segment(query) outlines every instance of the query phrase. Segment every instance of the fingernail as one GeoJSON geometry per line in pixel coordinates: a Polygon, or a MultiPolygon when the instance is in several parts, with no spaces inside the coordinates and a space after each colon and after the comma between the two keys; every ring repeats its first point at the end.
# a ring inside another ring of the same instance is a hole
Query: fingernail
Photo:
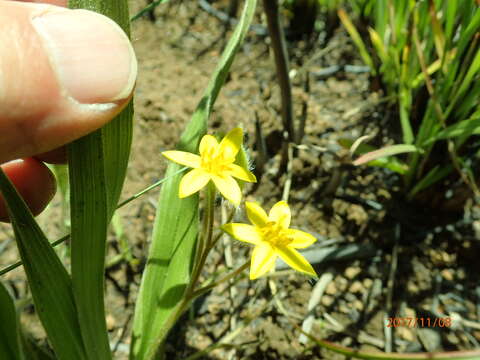
{"type": "Polygon", "coordinates": [[[60,10],[62,11],[47,12],[33,18],[32,23],[44,44],[53,67],[64,90],[77,101],[85,104],[108,103],[127,98],[133,89],[137,74],[137,61],[129,39],[118,25],[109,18],[94,12],[83,10],[60,10]]]}

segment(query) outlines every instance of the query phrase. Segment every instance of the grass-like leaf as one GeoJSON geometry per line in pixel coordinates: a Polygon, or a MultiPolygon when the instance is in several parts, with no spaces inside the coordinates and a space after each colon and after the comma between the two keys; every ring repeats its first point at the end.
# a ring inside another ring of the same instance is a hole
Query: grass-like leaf
{"type": "Polygon", "coordinates": [[[15,234],[18,249],[23,262],[37,313],[46,331],[53,348],[58,358],[66,360],[86,359],[85,350],[80,333],[76,307],[72,290],[72,282],[65,268],[47,239],[41,230],[27,206],[3,171],[0,170],[0,188],[3,196],[7,203],[7,207],[15,234]]]}
{"type": "Polygon", "coordinates": [[[395,145],[387,146],[377,150],[372,151],[361,156],[352,163],[357,166],[367,163],[371,161],[390,156],[405,153],[417,152],[419,150],[415,146],[406,144],[399,144],[395,145]]]}
{"type": "Polygon", "coordinates": [[[2,325],[0,328],[0,359],[23,360],[25,359],[21,345],[20,340],[19,324],[17,322],[17,316],[15,306],[13,300],[2,283],[0,281],[0,322],[2,325]]]}
{"type": "Polygon", "coordinates": [[[327,341],[318,338],[310,333],[306,332],[297,325],[292,322],[293,325],[303,334],[319,346],[332,351],[338,354],[341,354],[348,358],[372,360],[448,360],[480,360],[480,350],[455,351],[447,352],[436,352],[414,353],[373,352],[367,351],[361,351],[351,348],[343,346],[327,341]]]}
{"type": "MultiPolygon", "coordinates": [[[[75,298],[77,306],[81,333],[90,359],[111,359],[111,354],[105,321],[104,298],[104,269],[107,227],[116,207],[125,176],[131,145],[133,108],[131,102],[115,119],[101,129],[68,145],[69,173],[71,185],[71,231],[72,253],[72,278],[75,298]]],[[[83,8],[101,13],[113,19],[129,34],[128,4],[126,0],[112,0],[108,1],[96,0],[69,0],[70,8],[83,8]]]]}
{"type": "MultiPolygon", "coordinates": [[[[130,359],[153,359],[159,347],[164,340],[170,328],[166,324],[167,320],[176,310],[183,297],[190,278],[194,255],[195,244],[198,233],[198,195],[194,195],[184,199],[178,199],[178,187],[181,176],[169,177],[181,167],[175,164],[170,164],[166,175],[169,179],[162,187],[158,204],[151,246],[147,263],[143,278],[135,312],[132,345],[130,359]]],[[[207,121],[219,92],[224,83],[235,56],[247,32],[253,16],[257,0],[247,0],[240,20],[228,44],[212,77],[203,97],[183,134],[177,147],[178,150],[196,152],[201,138],[207,131],[207,121]]]]}
{"type": "MultiPolygon", "coordinates": [[[[370,166],[385,168],[397,173],[403,175],[407,172],[408,168],[406,164],[395,157],[388,156],[386,157],[381,157],[371,161],[367,164],[370,166]]],[[[372,152],[376,150],[374,147],[364,143],[360,143],[354,150],[354,154],[361,155],[372,152]]],[[[346,149],[351,148],[354,143],[351,139],[342,138],[338,140],[340,145],[346,149]]]]}
{"type": "Polygon", "coordinates": [[[365,44],[362,39],[346,12],[340,8],[337,12],[338,16],[355,44],[359,50],[360,55],[365,63],[365,64],[369,66],[372,74],[375,75],[376,71],[372,57],[370,56],[365,44]]]}

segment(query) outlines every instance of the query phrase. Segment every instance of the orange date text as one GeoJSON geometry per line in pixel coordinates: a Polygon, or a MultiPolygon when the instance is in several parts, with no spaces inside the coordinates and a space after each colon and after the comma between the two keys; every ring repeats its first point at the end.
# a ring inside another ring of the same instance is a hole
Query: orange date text
{"type": "Polygon", "coordinates": [[[452,323],[451,317],[441,317],[437,318],[425,317],[388,317],[387,320],[386,327],[395,328],[399,327],[416,328],[423,328],[427,327],[432,328],[437,327],[441,328],[450,327],[452,323]]]}

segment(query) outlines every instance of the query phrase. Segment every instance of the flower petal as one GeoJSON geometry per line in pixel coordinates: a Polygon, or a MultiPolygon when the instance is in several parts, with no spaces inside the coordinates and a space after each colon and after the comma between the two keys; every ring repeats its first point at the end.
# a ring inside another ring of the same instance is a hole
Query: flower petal
{"type": "Polygon", "coordinates": [[[284,246],[282,247],[276,247],[275,251],[289,266],[298,271],[312,276],[317,277],[317,275],[315,271],[309,262],[297,251],[293,248],[289,246],[284,246]]]}
{"type": "Polygon", "coordinates": [[[187,166],[193,168],[199,168],[201,159],[198,155],[186,152],[180,151],[163,151],[165,152],[160,153],[168,159],[176,163],[187,166]]]}
{"type": "Polygon", "coordinates": [[[268,221],[268,217],[266,213],[261,207],[258,203],[252,202],[248,202],[248,201],[245,203],[247,216],[251,223],[256,226],[261,227],[265,226],[268,221]]]}
{"type": "Polygon", "coordinates": [[[260,244],[255,247],[252,253],[250,272],[250,279],[252,280],[256,279],[265,274],[272,269],[275,265],[276,256],[275,252],[272,247],[267,244],[260,244]]]}
{"type": "Polygon", "coordinates": [[[240,241],[246,242],[252,244],[257,245],[261,243],[262,239],[261,235],[255,226],[250,225],[241,223],[229,223],[222,226],[221,228],[230,235],[236,239],[240,241]]]}
{"type": "Polygon", "coordinates": [[[241,128],[235,128],[228,133],[221,141],[219,146],[219,152],[223,157],[225,159],[232,159],[232,163],[233,162],[242,144],[243,140],[243,132],[241,128]]]}
{"type": "Polygon", "coordinates": [[[238,165],[234,164],[229,164],[228,167],[228,173],[232,176],[244,181],[251,182],[255,182],[257,181],[255,175],[254,175],[249,171],[238,165]]]}
{"type": "Polygon", "coordinates": [[[291,214],[290,209],[288,205],[285,201],[279,201],[272,207],[269,213],[269,220],[278,223],[282,228],[286,229],[290,226],[291,214]]]}
{"type": "Polygon", "coordinates": [[[302,231],[295,229],[288,229],[287,232],[288,236],[292,239],[292,242],[288,245],[294,248],[305,248],[313,244],[313,243],[318,240],[312,235],[303,231],[302,231]]]}
{"type": "Polygon", "coordinates": [[[218,143],[215,137],[211,135],[204,135],[201,140],[200,143],[199,148],[199,152],[202,156],[203,155],[208,152],[212,152],[212,154],[217,147],[218,143]]]}
{"type": "Polygon", "coordinates": [[[239,206],[240,204],[242,193],[241,195],[241,190],[236,180],[235,180],[229,175],[221,177],[215,175],[211,177],[215,185],[221,194],[228,200],[232,202],[235,206],[239,206]]]}
{"type": "Polygon", "coordinates": [[[189,172],[183,176],[179,186],[179,197],[182,198],[189,196],[198,191],[202,188],[208,183],[211,178],[210,175],[201,169],[194,169],[189,172]]]}

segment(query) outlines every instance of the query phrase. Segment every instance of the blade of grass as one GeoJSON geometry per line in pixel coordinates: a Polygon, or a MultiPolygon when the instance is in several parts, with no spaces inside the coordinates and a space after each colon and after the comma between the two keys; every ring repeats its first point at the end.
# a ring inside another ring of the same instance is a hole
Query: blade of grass
{"type": "MultiPolygon", "coordinates": [[[[109,342],[105,320],[104,299],[104,273],[107,227],[116,207],[125,176],[130,150],[132,131],[133,104],[131,103],[112,121],[101,129],[68,145],[69,174],[71,183],[71,213],[72,275],[74,294],[78,309],[78,315],[82,337],[85,343],[89,359],[111,359],[109,342]]],[[[128,5],[126,0],[117,1],[85,0],[69,0],[70,8],[82,8],[98,12],[111,18],[119,24],[128,35],[129,33],[128,5]]]]}
{"type": "Polygon", "coordinates": [[[398,145],[393,145],[382,148],[365,154],[361,156],[352,163],[356,166],[361,165],[377,159],[394,155],[405,153],[418,152],[419,150],[418,148],[412,145],[404,144],[396,144],[398,145]]]}
{"type": "Polygon", "coordinates": [[[452,165],[444,166],[440,166],[438,165],[431,170],[419,181],[416,184],[411,190],[408,195],[408,199],[413,199],[414,196],[421,191],[431,186],[444,178],[454,170],[454,168],[452,165]]]}
{"type": "Polygon", "coordinates": [[[20,340],[19,324],[17,322],[17,315],[14,303],[5,286],[0,282],[0,322],[2,325],[0,328],[0,359],[23,360],[25,359],[21,345],[20,340]]]}
{"type": "Polygon", "coordinates": [[[130,21],[132,22],[138,19],[152,10],[159,5],[163,3],[169,1],[167,0],[156,0],[151,3],[132,17],[131,17],[130,21]]]}
{"type": "Polygon", "coordinates": [[[3,196],[7,203],[7,207],[15,234],[18,249],[23,262],[37,313],[47,333],[50,342],[58,358],[66,360],[87,359],[79,328],[77,313],[72,288],[72,283],[68,273],[35,220],[27,206],[3,171],[0,170],[0,188],[3,196]]]}
{"type": "Polygon", "coordinates": [[[370,56],[364,43],[360,35],[351,21],[347,14],[344,10],[340,8],[337,12],[339,18],[354,42],[358,49],[360,54],[366,65],[369,65],[372,75],[376,75],[376,71],[373,60],[370,56]]]}
{"type": "MultiPolygon", "coordinates": [[[[198,233],[198,194],[182,199],[178,199],[178,188],[181,176],[178,175],[170,178],[163,186],[160,194],[149,256],[143,277],[135,312],[132,343],[130,358],[140,360],[153,359],[159,347],[170,329],[164,326],[166,321],[174,315],[189,283],[193,261],[195,245],[198,233]]],[[[224,83],[235,56],[247,32],[253,16],[257,0],[247,0],[241,18],[223,53],[215,72],[212,76],[202,99],[180,139],[177,149],[184,151],[196,152],[201,137],[207,132],[207,121],[220,90],[224,83]]],[[[167,172],[167,177],[178,170],[180,166],[170,163],[167,172]]]]}
{"type": "MultiPolygon", "coordinates": [[[[383,157],[371,161],[367,164],[370,166],[385,168],[397,173],[403,175],[408,171],[408,166],[395,157],[383,157]]],[[[364,143],[359,143],[355,148],[353,154],[361,155],[377,150],[372,146],[368,145],[364,143]]],[[[352,147],[355,142],[349,139],[342,138],[338,140],[338,141],[341,146],[347,149],[350,148],[352,151],[352,147]]]]}
{"type": "Polygon", "coordinates": [[[438,140],[454,138],[480,134],[480,118],[473,118],[458,122],[442,130],[432,137],[426,141],[423,145],[426,146],[438,140]]]}

